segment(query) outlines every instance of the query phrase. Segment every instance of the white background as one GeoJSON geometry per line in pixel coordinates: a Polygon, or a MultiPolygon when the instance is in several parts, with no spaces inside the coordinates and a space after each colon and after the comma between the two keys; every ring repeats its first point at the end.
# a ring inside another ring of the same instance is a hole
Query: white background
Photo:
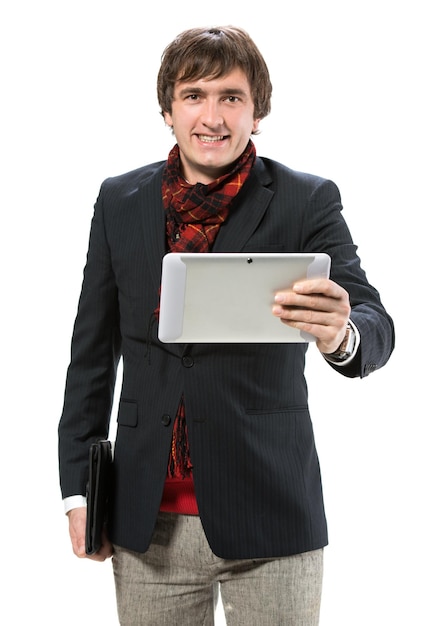
{"type": "Polygon", "coordinates": [[[165,157],[175,141],[159,116],[155,87],[162,49],[182,30],[191,26],[233,24],[247,29],[262,51],[269,66],[274,87],[272,114],[261,124],[262,134],[254,140],[259,154],[280,160],[291,167],[334,179],[341,191],[347,219],[367,273],[396,323],[397,347],[387,367],[362,381],[337,376],[311,347],[307,367],[313,423],[321,462],[331,543],[326,550],[322,626],[433,626],[434,548],[433,384],[430,365],[433,353],[433,275],[432,244],[434,124],[433,73],[433,24],[427,2],[329,0],[254,3],[183,1],[158,3],[105,0],[15,0],[3,8],[0,22],[1,84],[1,216],[2,328],[1,565],[3,576],[0,621],[4,624],[117,624],[111,565],[79,560],[72,555],[59,492],[57,468],[57,426],[61,410],[70,339],[80,287],[93,205],[102,179],[165,157]]]}

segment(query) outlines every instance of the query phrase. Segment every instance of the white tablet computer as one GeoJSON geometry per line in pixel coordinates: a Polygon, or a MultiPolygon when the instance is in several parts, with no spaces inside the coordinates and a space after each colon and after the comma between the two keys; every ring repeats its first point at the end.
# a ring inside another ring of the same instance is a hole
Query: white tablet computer
{"type": "Polygon", "coordinates": [[[329,277],[330,257],[324,253],[169,253],[163,258],[158,336],[163,343],[274,343],[307,342],[314,340],[313,336],[287,326],[272,314],[274,295],[278,290],[291,287],[294,282],[302,278],[329,277]]]}

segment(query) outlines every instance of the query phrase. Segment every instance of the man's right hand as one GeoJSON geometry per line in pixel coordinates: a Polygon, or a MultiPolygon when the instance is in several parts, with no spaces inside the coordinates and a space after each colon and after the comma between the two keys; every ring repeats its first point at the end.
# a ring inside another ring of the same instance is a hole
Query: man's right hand
{"type": "Polygon", "coordinates": [[[67,514],[69,521],[69,530],[73,551],[76,556],[80,558],[87,558],[101,562],[112,556],[113,552],[113,547],[103,531],[103,540],[102,545],[99,551],[92,555],[87,555],[85,548],[86,518],[86,507],[79,507],[70,510],[67,514]]]}

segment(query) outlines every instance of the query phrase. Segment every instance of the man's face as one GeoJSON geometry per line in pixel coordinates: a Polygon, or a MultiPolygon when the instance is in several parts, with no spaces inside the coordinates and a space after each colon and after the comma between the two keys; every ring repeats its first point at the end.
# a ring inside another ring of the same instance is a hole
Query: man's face
{"type": "Polygon", "coordinates": [[[244,72],[238,68],[223,77],[209,80],[201,79],[190,82],[176,81],[172,105],[172,113],[164,112],[165,122],[172,127],[180,150],[182,174],[189,183],[201,182],[207,184],[229,171],[234,163],[244,151],[251,135],[258,127],[260,119],[254,119],[254,105],[248,80],[244,72]]]}

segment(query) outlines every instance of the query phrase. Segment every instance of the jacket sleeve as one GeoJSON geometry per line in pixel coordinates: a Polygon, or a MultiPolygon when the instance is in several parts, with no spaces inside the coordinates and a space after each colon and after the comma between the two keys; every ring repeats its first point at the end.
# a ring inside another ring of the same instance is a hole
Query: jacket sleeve
{"type": "Polygon", "coordinates": [[[87,257],[78,309],[73,331],[71,346],[71,358],[67,373],[63,409],[59,425],[59,462],[61,489],[63,497],[85,493],[88,469],[88,458],[89,446],[93,441],[107,437],[109,426],[117,368],[120,354],[120,334],[117,287],[111,263],[109,247],[105,236],[104,215],[103,185],[96,203],[91,228],[87,257]]]}
{"type": "Polygon", "coordinates": [[[349,294],[351,309],[351,319],[358,329],[361,337],[360,345],[357,353],[347,366],[338,366],[328,362],[330,366],[347,377],[364,377],[386,364],[394,348],[394,322],[382,304],[380,296],[375,287],[370,284],[364,271],[353,240],[342,214],[342,206],[339,190],[333,182],[320,179],[309,198],[304,216],[303,236],[304,240],[303,246],[306,250],[327,252],[331,257],[331,279],[343,287],[349,294]]]}

